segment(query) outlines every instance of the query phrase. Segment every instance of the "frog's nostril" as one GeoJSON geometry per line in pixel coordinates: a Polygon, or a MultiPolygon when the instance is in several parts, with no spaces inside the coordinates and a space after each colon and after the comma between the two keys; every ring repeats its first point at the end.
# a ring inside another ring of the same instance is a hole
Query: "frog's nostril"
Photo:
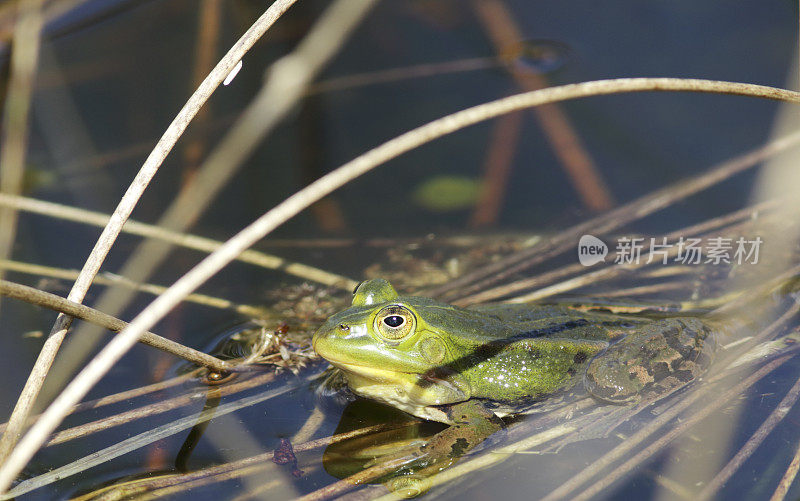
{"type": "Polygon", "coordinates": [[[347,332],[350,330],[349,326],[348,326],[344,324],[339,324],[338,328],[342,331],[347,332]]]}

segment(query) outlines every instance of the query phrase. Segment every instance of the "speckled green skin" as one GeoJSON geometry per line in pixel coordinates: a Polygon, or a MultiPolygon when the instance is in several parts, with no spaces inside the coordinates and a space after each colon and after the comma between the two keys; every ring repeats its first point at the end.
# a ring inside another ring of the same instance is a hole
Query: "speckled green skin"
{"type": "MultiPolygon", "coordinates": [[[[624,345],[636,345],[639,333],[653,343],[659,330],[657,323],[650,319],[591,312],[578,312],[566,306],[497,304],[465,309],[437,302],[427,297],[400,297],[386,280],[377,279],[365,282],[357,289],[352,307],[332,316],[314,335],[313,344],[318,353],[343,371],[352,390],[357,394],[384,402],[423,418],[449,422],[438,406],[465,401],[471,398],[486,399],[503,405],[507,414],[545,395],[572,386],[584,376],[587,365],[617,337],[630,338],[624,345]],[[388,305],[402,305],[414,314],[416,327],[404,338],[387,342],[376,330],[377,315],[388,305]]],[[[614,394],[631,393],[617,380],[611,381],[607,371],[589,382],[607,400],[614,401],[614,394]],[[610,381],[614,389],[598,388],[598,381],[610,381]]],[[[613,357],[635,358],[633,354],[616,349],[613,357]]],[[[631,384],[641,389],[640,380],[632,380],[631,384]]],[[[644,363],[639,352],[635,364],[644,363]]]]}

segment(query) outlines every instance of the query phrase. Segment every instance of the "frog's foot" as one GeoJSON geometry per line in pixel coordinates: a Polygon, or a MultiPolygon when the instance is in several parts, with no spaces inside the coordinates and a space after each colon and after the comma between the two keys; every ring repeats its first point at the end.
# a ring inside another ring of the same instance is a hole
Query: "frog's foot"
{"type": "Polygon", "coordinates": [[[485,407],[480,401],[470,400],[449,406],[446,411],[453,424],[446,429],[433,436],[424,444],[405,447],[389,455],[376,458],[372,463],[392,461],[401,461],[403,469],[417,469],[435,466],[439,472],[452,464],[467,452],[476,447],[494,433],[504,428],[503,421],[485,407]]]}
{"type": "Polygon", "coordinates": [[[708,326],[696,318],[671,318],[654,322],[641,328],[628,336],[591,361],[584,376],[584,385],[589,393],[600,400],[620,404],[634,402],[663,395],[684,386],[702,374],[710,364],[716,347],[713,334],[708,326]]]}

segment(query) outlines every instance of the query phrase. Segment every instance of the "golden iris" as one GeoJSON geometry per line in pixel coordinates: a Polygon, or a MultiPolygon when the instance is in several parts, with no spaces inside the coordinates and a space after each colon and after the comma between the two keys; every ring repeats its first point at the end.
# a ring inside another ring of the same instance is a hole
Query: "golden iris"
{"type": "Polygon", "coordinates": [[[415,329],[416,321],[414,314],[408,309],[399,305],[390,305],[381,309],[375,319],[376,329],[382,338],[391,342],[398,342],[412,333],[415,329]]]}

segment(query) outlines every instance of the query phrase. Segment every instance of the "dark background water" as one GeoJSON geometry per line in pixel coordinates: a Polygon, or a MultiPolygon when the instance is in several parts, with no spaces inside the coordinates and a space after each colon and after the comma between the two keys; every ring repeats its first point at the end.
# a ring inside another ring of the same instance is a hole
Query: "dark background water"
{"type": "MultiPolygon", "coordinates": [[[[193,89],[199,2],[183,0],[89,1],[86,7],[48,26],[42,50],[27,164],[34,175],[25,195],[110,214],[149,151],[193,89]]],[[[607,78],[654,76],[705,78],[787,87],[797,43],[797,5],[791,2],[720,1],[618,2],[507,0],[525,38],[565,48],[545,76],[552,85],[607,78]]],[[[422,77],[319,93],[307,99],[263,142],[191,231],[223,240],[309,181],[398,134],[452,112],[520,91],[506,70],[494,68],[422,77]]],[[[617,203],[628,201],[764,143],[770,135],[779,104],[743,97],[653,93],[589,98],[561,104],[617,203]]],[[[435,176],[452,175],[480,179],[493,123],[483,123],[425,145],[350,183],[331,197],[341,214],[341,228],[329,230],[317,212],[307,211],[276,231],[274,237],[375,236],[393,237],[469,231],[470,208],[443,212],[419,206],[412,193],[435,176]]],[[[321,75],[320,80],[393,68],[494,56],[495,51],[469,3],[461,0],[409,1],[386,0],[378,5],[321,75]]],[[[210,101],[205,122],[190,126],[132,215],[136,220],[156,222],[197,160],[187,148],[208,152],[254,95],[269,64],[292,49],[329,2],[301,0],[244,59],[244,68],[230,86],[218,90],[210,101]]],[[[511,180],[498,221],[488,231],[552,232],[591,215],[565,175],[532,114],[527,112],[514,156],[511,180]]],[[[91,227],[22,214],[13,257],[21,261],[71,269],[80,268],[100,231],[91,227]]],[[[7,417],[41,346],[41,338],[20,337],[28,331],[49,330],[54,314],[4,300],[0,317],[0,360],[7,369],[0,395],[0,414],[7,417]]],[[[633,228],[647,233],[675,229],[746,205],[755,174],[745,174],[636,224],[633,228]]],[[[202,288],[205,292],[253,304],[264,300],[266,289],[297,279],[234,264],[202,288]]],[[[160,331],[201,348],[221,328],[238,320],[236,316],[187,305],[159,325],[160,331]]],[[[311,402],[276,406],[264,420],[262,407],[236,414],[265,439],[293,433],[311,402]]],[[[101,395],[150,382],[157,356],[137,347],[91,394],[101,395]]],[[[218,58],[265,8],[265,1],[223,1],[218,58]]],[[[356,276],[364,259],[356,251],[270,249],[289,258],[356,276]]],[[[41,453],[32,469],[43,469],[119,438],[117,430],[96,438],[41,453]]],[[[135,452],[76,478],[81,486],[142,469],[142,454],[135,452]]],[[[153,280],[167,286],[202,257],[198,252],[178,250],[153,280]]],[[[122,235],[103,269],[116,271],[140,239],[122,235]]],[[[509,474],[511,493],[525,493],[525,478],[509,474]]],[[[216,449],[207,443],[197,450],[198,457],[213,461],[216,449]]],[[[128,319],[150,299],[142,296],[124,315],[128,319]]],[[[36,285],[32,276],[9,273],[9,279],[36,285]]],[[[66,295],[68,282],[48,283],[49,289],[66,295]]],[[[158,447],[171,452],[182,439],[161,442],[158,447]]],[[[71,492],[74,482],[60,483],[57,493],[71,492]]],[[[47,490],[35,494],[42,499],[60,494],[47,490]]],[[[86,299],[90,305],[101,289],[95,288],[86,299]]]]}

